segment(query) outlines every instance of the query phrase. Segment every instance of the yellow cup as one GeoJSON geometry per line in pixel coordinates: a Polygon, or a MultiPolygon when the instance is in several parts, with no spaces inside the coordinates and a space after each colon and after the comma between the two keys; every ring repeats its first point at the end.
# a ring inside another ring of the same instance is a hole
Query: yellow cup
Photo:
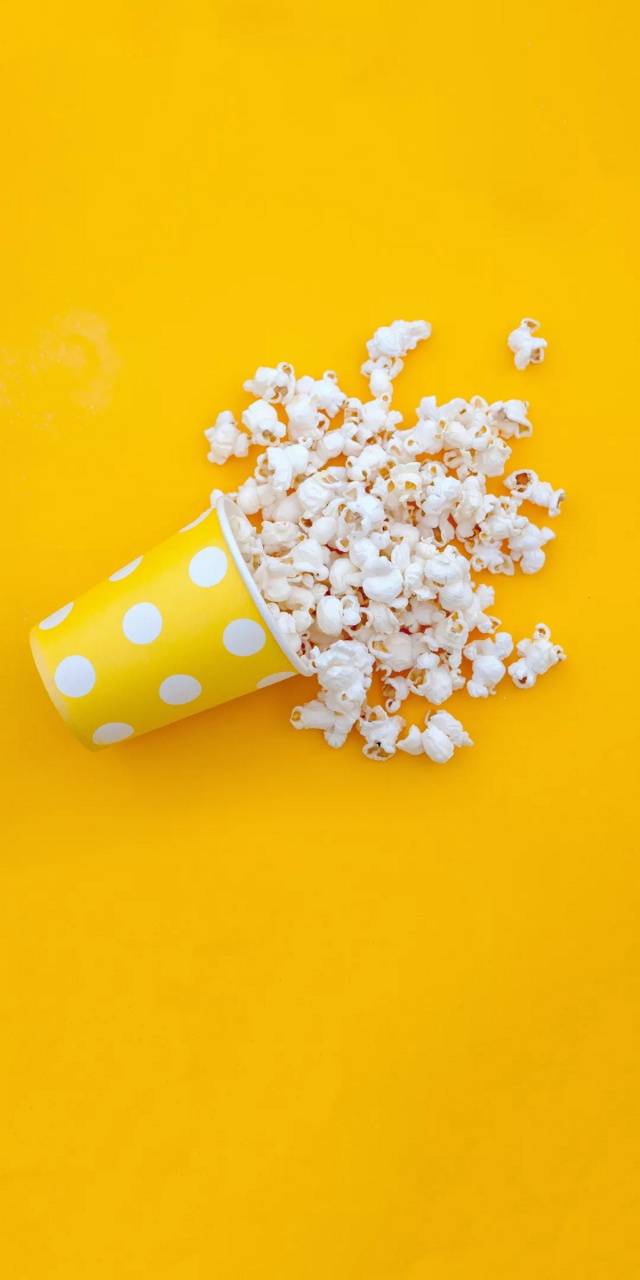
{"type": "Polygon", "coordinates": [[[86,746],[95,749],[141,734],[300,673],[310,674],[282,637],[243,560],[229,522],[233,501],[221,495],[212,507],[152,551],[131,561],[107,580],[33,627],[29,639],[38,671],[54,704],[69,726],[86,746]]]}

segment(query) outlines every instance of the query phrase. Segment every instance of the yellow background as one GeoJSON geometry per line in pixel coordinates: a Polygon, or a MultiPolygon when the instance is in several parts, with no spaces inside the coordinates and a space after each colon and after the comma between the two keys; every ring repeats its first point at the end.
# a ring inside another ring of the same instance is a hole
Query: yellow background
{"type": "Polygon", "coordinates": [[[2,733],[4,738],[0,1009],[2,1273],[13,1280],[210,1280],[600,1280],[638,1275],[638,1005],[639,975],[634,622],[637,479],[637,25],[633,6],[536,0],[535,4],[330,3],[313,7],[287,0],[27,4],[2,6],[3,193],[0,232],[3,521],[2,733]],[[497,582],[499,615],[518,637],[543,618],[570,658],[529,694],[505,686],[490,704],[456,698],[477,745],[444,769],[403,757],[383,767],[365,762],[355,741],[338,754],[288,727],[288,710],[304,686],[293,682],[95,756],[75,743],[44,695],[27,649],[27,627],[196,515],[212,486],[241,476],[208,467],[201,432],[218,409],[242,407],[241,382],[259,363],[289,358],[302,372],[334,367],[354,390],[365,339],[380,322],[426,315],[435,330],[398,382],[398,404],[409,413],[422,393],[530,397],[537,434],[515,456],[569,491],[545,573],[497,582]],[[515,373],[504,338],[524,314],[541,317],[550,346],[544,367],[515,373]]]}

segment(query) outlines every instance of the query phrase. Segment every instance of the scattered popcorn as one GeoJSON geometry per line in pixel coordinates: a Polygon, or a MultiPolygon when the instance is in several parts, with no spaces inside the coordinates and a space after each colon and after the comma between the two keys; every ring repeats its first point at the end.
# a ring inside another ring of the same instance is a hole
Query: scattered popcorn
{"type": "Polygon", "coordinates": [[[249,431],[252,444],[264,445],[275,444],[286,435],[286,427],[279,419],[276,409],[268,402],[258,399],[247,408],[242,415],[242,421],[249,431]]]}
{"type": "Polygon", "coordinates": [[[515,493],[522,499],[547,510],[548,514],[553,517],[559,514],[561,504],[565,496],[565,491],[561,489],[555,490],[549,482],[540,481],[535,471],[528,469],[523,469],[508,476],[505,481],[505,486],[510,492],[515,493]]]}
{"type": "Polygon", "coordinates": [[[517,369],[523,370],[531,363],[542,363],[547,345],[547,341],[543,338],[534,336],[540,327],[540,322],[530,318],[524,318],[518,327],[509,334],[507,341],[508,346],[514,354],[514,362],[517,369]]]}
{"type": "MultiPolygon", "coordinates": [[[[407,355],[432,332],[425,321],[395,321],[374,333],[362,371],[369,383],[370,399],[346,396],[332,370],[319,377],[297,377],[292,365],[260,366],[244,386],[253,398],[238,424],[230,412],[223,412],[206,432],[210,461],[222,466],[230,457],[244,457],[252,444],[261,447],[253,472],[237,489],[231,523],[240,551],[279,630],[319,682],[318,696],[291,711],[293,728],[320,730],[329,746],[340,748],[353,730],[361,735],[366,758],[388,762],[398,751],[444,763],[472,741],[458,720],[445,711],[428,712],[422,728],[407,725],[399,710],[419,697],[437,709],[464,687],[472,698],[490,698],[504,677],[514,641],[490,612],[495,590],[474,576],[539,572],[554,531],[535,524],[519,511],[525,501],[556,517],[565,495],[529,469],[513,470],[503,481],[506,492],[500,495],[488,487],[489,479],[503,477],[514,445],[532,433],[527,402],[456,398],[440,406],[432,395],[422,398],[413,424],[404,428],[402,414],[392,409],[393,383],[407,355]]],[[[531,638],[517,644],[518,659],[507,668],[515,685],[525,689],[566,655],[540,623],[531,638]]],[[[535,336],[537,322],[525,319],[508,340],[519,368],[543,358],[546,341],[535,336]]]]}
{"type": "Polygon", "coordinates": [[[436,763],[445,763],[454,755],[454,749],[473,745],[471,738],[464,730],[460,722],[447,712],[439,712],[429,717],[422,738],[423,752],[436,763]]]}
{"type": "Polygon", "coordinates": [[[505,632],[499,632],[491,639],[475,641],[465,647],[464,654],[472,663],[472,674],[466,685],[467,693],[471,696],[484,698],[495,693],[496,687],[507,672],[503,659],[511,654],[513,647],[512,636],[505,632]]]}
{"type": "MultiPolygon", "coordinates": [[[[404,356],[416,347],[417,343],[430,337],[431,333],[431,325],[427,322],[420,320],[412,322],[397,320],[390,325],[380,327],[375,333],[372,339],[367,342],[367,349],[371,360],[386,359],[396,360],[404,356]]],[[[368,371],[363,368],[363,372],[368,371]]]]}
{"type": "Polygon", "coordinates": [[[204,433],[210,445],[210,450],[208,456],[209,461],[222,465],[232,456],[243,457],[247,456],[250,440],[247,434],[238,430],[233,414],[228,411],[224,411],[219,414],[213,427],[208,429],[204,433]]]}
{"type": "Polygon", "coordinates": [[[389,759],[395,754],[398,737],[405,724],[404,718],[397,716],[391,716],[380,706],[367,707],[364,714],[358,721],[358,730],[366,742],[362,752],[367,758],[379,761],[385,761],[389,759]]]}
{"type": "Polygon", "coordinates": [[[544,624],[538,623],[534,630],[532,639],[524,639],[517,644],[517,652],[522,656],[508,667],[509,674],[517,688],[528,689],[534,686],[538,677],[544,674],[554,666],[566,659],[566,655],[561,646],[552,644],[550,628],[544,624]]]}
{"type": "Polygon", "coordinates": [[[342,634],[344,623],[344,616],[343,603],[338,597],[328,594],[319,599],[316,608],[316,623],[320,630],[326,635],[337,637],[342,634]]]}
{"type": "Polygon", "coordinates": [[[397,741],[397,748],[407,754],[418,756],[424,754],[422,737],[422,733],[416,725],[412,725],[405,736],[397,741]]]}

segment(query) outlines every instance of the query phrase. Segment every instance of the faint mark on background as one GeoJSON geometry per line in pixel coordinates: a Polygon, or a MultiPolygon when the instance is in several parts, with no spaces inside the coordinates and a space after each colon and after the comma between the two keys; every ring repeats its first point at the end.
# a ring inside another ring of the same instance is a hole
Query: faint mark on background
{"type": "Polygon", "coordinates": [[[110,404],[120,365],[120,360],[111,341],[107,324],[101,317],[86,311],[74,310],[62,316],[54,317],[45,331],[20,347],[0,346],[0,412],[14,428],[19,424],[30,426],[42,431],[54,431],[59,423],[103,412],[110,404]]]}
{"type": "Polygon", "coordinates": [[[32,376],[54,384],[56,392],[65,391],[72,402],[92,413],[103,411],[109,404],[120,362],[110,340],[107,323],[97,315],[84,311],[73,311],[60,318],[56,318],[41,339],[31,365],[32,376]]]}

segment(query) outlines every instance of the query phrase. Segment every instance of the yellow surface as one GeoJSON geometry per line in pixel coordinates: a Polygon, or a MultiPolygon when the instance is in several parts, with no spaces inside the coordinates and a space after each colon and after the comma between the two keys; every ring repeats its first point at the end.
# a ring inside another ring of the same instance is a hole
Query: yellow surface
{"type": "Polygon", "coordinates": [[[635,7],[538,1],[532,5],[211,2],[36,5],[27,0],[2,14],[3,188],[1,224],[3,448],[3,871],[0,901],[1,1272],[12,1280],[276,1280],[626,1280],[638,1274],[638,895],[634,633],[637,266],[635,7]],[[364,340],[376,325],[397,316],[430,318],[435,336],[410,360],[397,394],[408,413],[421,393],[530,397],[537,435],[515,455],[569,491],[545,573],[498,582],[498,613],[518,637],[543,618],[571,656],[530,694],[505,687],[489,705],[456,698],[477,746],[443,769],[403,757],[384,767],[366,763],[354,742],[337,754],[287,725],[297,680],[106,752],[90,755],[72,739],[44,694],[27,649],[27,627],[190,519],[225,473],[207,467],[201,431],[220,407],[241,408],[240,382],[260,363],[289,358],[304,372],[333,367],[355,388],[364,340]],[[540,316],[550,345],[544,367],[516,373],[504,342],[521,315],[540,316]]]}
{"type": "Polygon", "coordinates": [[[297,671],[268,627],[236,564],[217,510],[207,508],[157,547],[134,558],[102,582],[41,621],[31,629],[30,640],[36,663],[51,698],[65,721],[85,745],[93,749],[132,738],[240,696],[253,693],[263,684],[294,677],[297,671]]]}

